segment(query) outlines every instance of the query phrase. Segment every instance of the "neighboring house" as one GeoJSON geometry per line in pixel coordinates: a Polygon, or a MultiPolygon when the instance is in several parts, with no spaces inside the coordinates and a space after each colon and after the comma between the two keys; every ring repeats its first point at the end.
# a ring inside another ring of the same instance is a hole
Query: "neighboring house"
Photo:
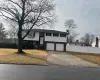
{"type": "Polygon", "coordinates": [[[73,42],[68,44],[70,45],[74,45],[75,47],[75,45],[78,46],[86,46],[84,43],[80,42],[81,43],[73,42]]]}
{"type": "Polygon", "coordinates": [[[79,40],[74,41],[76,42],[69,43],[69,45],[70,45],[76,46],[74,45],[78,46],[86,46],[85,43],[81,42],[79,42],[79,40]]]}
{"type": "MultiPolygon", "coordinates": [[[[40,49],[47,50],[62,51],[66,51],[67,36],[66,32],[59,31],[55,30],[39,29],[32,29],[25,39],[24,40],[23,44],[25,45],[23,46],[27,48],[29,45],[31,48],[40,49]]],[[[23,35],[25,35],[28,30],[23,30],[23,35]]]]}

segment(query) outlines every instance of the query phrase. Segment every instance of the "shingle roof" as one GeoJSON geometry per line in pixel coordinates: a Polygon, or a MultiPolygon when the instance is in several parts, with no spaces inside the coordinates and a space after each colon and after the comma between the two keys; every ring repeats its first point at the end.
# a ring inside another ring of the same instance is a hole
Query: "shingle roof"
{"type": "MultiPolygon", "coordinates": [[[[37,32],[41,32],[54,33],[59,33],[66,34],[66,32],[62,31],[54,30],[42,29],[32,29],[31,31],[37,32]]],[[[26,30],[24,29],[23,31],[27,31],[27,28],[26,30]]]]}

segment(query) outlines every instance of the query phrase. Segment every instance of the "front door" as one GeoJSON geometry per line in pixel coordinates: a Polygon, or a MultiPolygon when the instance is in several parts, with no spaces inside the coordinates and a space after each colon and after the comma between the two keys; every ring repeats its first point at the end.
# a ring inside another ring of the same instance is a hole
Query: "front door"
{"type": "Polygon", "coordinates": [[[44,37],[40,37],[40,43],[39,41],[40,45],[40,49],[44,49],[44,37]]]}
{"type": "Polygon", "coordinates": [[[42,37],[40,37],[40,45],[43,45],[44,43],[44,38],[42,37]]]}
{"type": "Polygon", "coordinates": [[[40,32],[39,37],[39,39],[40,49],[44,49],[45,48],[44,39],[44,32],[40,32]]]}

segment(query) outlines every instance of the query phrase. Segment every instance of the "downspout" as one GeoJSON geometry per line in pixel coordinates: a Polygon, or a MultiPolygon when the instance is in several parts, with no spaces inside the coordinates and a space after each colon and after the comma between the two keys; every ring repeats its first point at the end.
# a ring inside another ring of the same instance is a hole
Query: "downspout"
{"type": "Polygon", "coordinates": [[[66,30],[67,37],[66,42],[68,45],[69,41],[68,37],[69,33],[69,30],[66,30]]]}

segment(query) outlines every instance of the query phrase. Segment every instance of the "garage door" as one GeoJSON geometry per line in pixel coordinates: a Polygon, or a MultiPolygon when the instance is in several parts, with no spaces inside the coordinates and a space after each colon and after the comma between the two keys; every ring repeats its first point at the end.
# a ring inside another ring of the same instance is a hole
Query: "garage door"
{"type": "Polygon", "coordinates": [[[64,44],[58,44],[57,42],[56,47],[56,51],[64,51],[64,44]]]}
{"type": "Polygon", "coordinates": [[[54,50],[54,43],[47,43],[46,48],[46,50],[54,50]]]}

